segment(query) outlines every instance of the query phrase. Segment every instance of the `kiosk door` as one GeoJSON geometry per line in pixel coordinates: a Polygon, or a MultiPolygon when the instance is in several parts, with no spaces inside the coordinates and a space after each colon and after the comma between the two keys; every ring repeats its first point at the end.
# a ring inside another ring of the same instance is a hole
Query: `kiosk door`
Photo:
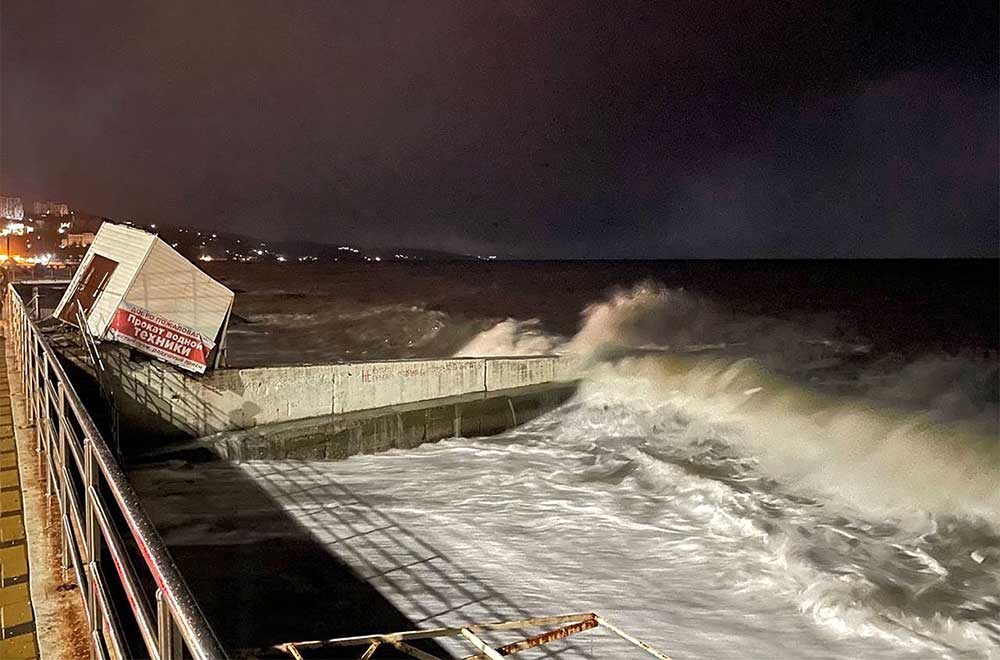
{"type": "Polygon", "coordinates": [[[78,302],[85,316],[89,318],[90,311],[98,298],[105,289],[112,274],[118,265],[116,261],[100,255],[94,254],[88,264],[71,299],[61,310],[58,318],[69,323],[76,323],[78,302]]]}

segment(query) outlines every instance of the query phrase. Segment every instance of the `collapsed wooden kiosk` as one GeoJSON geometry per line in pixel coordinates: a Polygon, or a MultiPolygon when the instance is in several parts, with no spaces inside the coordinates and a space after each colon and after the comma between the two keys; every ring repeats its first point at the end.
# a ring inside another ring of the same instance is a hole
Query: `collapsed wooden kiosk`
{"type": "Polygon", "coordinates": [[[84,318],[87,333],[95,339],[117,341],[188,371],[202,373],[210,366],[218,366],[224,349],[225,330],[232,310],[234,295],[232,291],[208,275],[154,234],[128,226],[104,222],[54,313],[62,321],[79,326],[84,318]]]}

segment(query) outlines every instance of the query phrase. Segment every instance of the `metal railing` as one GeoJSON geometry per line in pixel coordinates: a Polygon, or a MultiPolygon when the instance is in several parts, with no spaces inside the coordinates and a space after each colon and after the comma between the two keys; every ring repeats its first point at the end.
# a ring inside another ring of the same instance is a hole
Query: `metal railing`
{"type": "Polygon", "coordinates": [[[470,624],[462,626],[427,629],[309,641],[291,642],[278,645],[273,648],[284,652],[295,660],[303,660],[302,651],[327,650],[338,647],[365,647],[359,660],[370,660],[381,646],[391,647],[403,655],[421,660],[443,660],[437,656],[410,645],[409,641],[449,638],[461,638],[475,649],[475,655],[467,656],[462,660],[500,660],[524,651],[555,642],[585,631],[600,627],[605,629],[634,647],[660,660],[672,660],[669,656],[655,649],[647,643],[627,633],[596,614],[589,612],[517,620],[470,624]],[[494,648],[481,638],[480,633],[494,631],[518,631],[534,627],[546,627],[563,624],[560,628],[553,629],[494,648]]]}
{"type": "Polygon", "coordinates": [[[33,424],[37,451],[44,458],[47,496],[56,498],[59,506],[63,570],[73,569],[81,590],[93,655],[98,658],[125,658],[148,657],[154,660],[179,660],[187,656],[199,660],[222,658],[226,655],[123,471],[68,378],[56,354],[36,326],[18,292],[8,284],[4,297],[7,348],[13,351],[29,420],[33,424]]]}

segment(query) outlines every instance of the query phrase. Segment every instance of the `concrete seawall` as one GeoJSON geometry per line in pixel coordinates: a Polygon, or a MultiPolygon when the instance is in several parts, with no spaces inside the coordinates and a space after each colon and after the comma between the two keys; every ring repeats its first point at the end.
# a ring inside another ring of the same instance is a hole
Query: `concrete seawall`
{"type": "Polygon", "coordinates": [[[475,437],[492,435],[525,423],[565,402],[576,391],[575,383],[532,386],[496,392],[469,394],[376,409],[297,420],[214,434],[200,439],[195,446],[208,448],[219,457],[237,461],[259,459],[341,460],[353,455],[376,453],[393,449],[409,449],[424,443],[451,437],[475,437]]]}
{"type": "Polygon", "coordinates": [[[168,439],[196,438],[216,433],[303,419],[374,410],[464,396],[479,395],[534,386],[552,386],[573,382],[573,360],[558,356],[411,360],[218,370],[196,378],[151,360],[132,361],[127,350],[107,343],[101,348],[114,389],[116,403],[123,425],[144,430],[168,439]]]}

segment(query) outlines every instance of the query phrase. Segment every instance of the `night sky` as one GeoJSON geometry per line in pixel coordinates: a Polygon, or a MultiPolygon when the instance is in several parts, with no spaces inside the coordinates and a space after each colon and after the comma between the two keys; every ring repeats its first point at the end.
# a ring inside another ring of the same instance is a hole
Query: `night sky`
{"type": "Polygon", "coordinates": [[[431,248],[522,257],[709,257],[994,256],[998,255],[998,22],[996,2],[616,2],[390,2],[161,0],[114,2],[2,0],[0,184],[7,195],[58,200],[114,219],[191,225],[283,238],[431,248]]]}

